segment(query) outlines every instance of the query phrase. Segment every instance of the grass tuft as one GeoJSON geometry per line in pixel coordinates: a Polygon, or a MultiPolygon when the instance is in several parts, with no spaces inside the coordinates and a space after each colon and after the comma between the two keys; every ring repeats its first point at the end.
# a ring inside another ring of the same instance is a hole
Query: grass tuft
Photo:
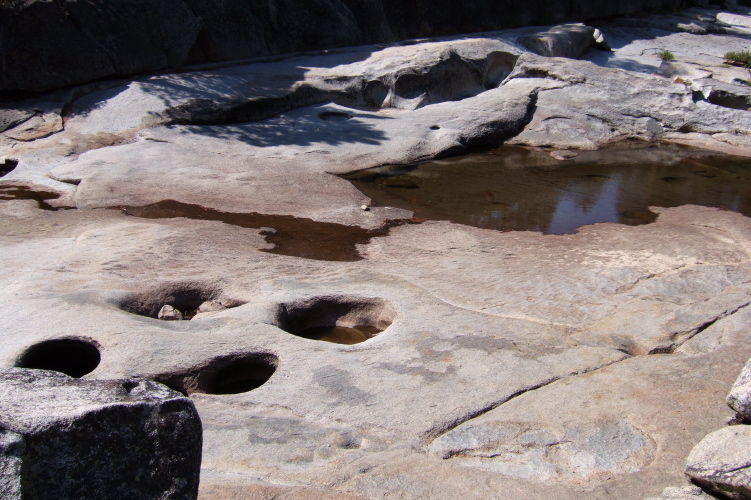
{"type": "Polygon", "coordinates": [[[659,52],[658,51],[657,55],[661,60],[667,62],[675,60],[675,56],[674,55],[671,51],[667,50],[663,50],[659,52]]]}
{"type": "Polygon", "coordinates": [[[732,52],[727,52],[724,56],[727,62],[733,63],[747,67],[751,67],[751,51],[742,51],[738,52],[730,51],[732,52]]]}

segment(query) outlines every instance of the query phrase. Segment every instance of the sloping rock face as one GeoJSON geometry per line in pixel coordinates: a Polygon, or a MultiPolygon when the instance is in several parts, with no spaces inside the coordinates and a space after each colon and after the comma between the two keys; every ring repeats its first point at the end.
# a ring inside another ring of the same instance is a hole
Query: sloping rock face
{"type": "Polygon", "coordinates": [[[577,2],[569,4],[539,0],[524,3],[487,1],[462,4],[445,0],[439,2],[382,0],[375,2],[360,0],[283,0],[268,2],[245,0],[167,0],[156,3],[146,0],[93,0],[34,1],[6,0],[0,3],[0,44],[3,48],[3,57],[0,61],[0,91],[53,89],[105,77],[180,67],[188,63],[229,60],[409,38],[481,31],[518,26],[553,23],[568,20],[581,20],[633,13],[640,10],[683,7],[691,3],[686,0],[632,0],[628,2],[577,2]]]}
{"type": "Polygon", "coordinates": [[[191,401],[159,384],[141,380],[76,380],[57,372],[38,370],[9,369],[0,371],[0,496],[4,499],[96,499],[116,497],[131,499],[155,498],[174,499],[191,499],[197,496],[202,437],[201,422],[191,401]]]}

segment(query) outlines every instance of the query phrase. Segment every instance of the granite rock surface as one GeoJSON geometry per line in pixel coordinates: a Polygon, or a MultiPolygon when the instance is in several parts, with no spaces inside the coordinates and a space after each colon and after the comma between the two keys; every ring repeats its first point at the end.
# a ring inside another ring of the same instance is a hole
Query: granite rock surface
{"type": "MultiPolygon", "coordinates": [[[[503,144],[517,144],[523,157],[572,166],[606,154],[638,161],[706,158],[707,149],[751,157],[749,111],[711,102],[717,90],[743,97],[746,68],[723,67],[726,48],[750,49],[751,12],[705,9],[596,25],[613,51],[592,47],[579,59],[540,56],[518,41],[524,36],[551,33],[567,37],[573,31],[546,26],[388,46],[365,46],[324,53],[89,84],[5,103],[0,139],[1,187],[0,367],[23,365],[35,348],[61,341],[94,346],[102,362],[88,369],[86,351],[69,349],[55,360],[58,370],[79,369],[82,381],[136,377],[160,381],[189,395],[202,419],[204,438],[200,496],[204,498],[260,497],[305,498],[474,498],[555,499],[655,497],[684,480],[685,459],[695,444],[734,417],[724,400],[751,354],[748,323],[751,312],[751,221],[739,213],[707,206],[650,207],[656,221],[636,226],[605,223],[581,226],[575,234],[550,235],[537,231],[504,232],[445,221],[414,219],[411,211],[376,203],[340,175],[383,165],[409,165],[503,144]],[[349,345],[314,340],[309,329],[356,327],[378,332],[367,341],[349,345]],[[682,76],[663,76],[657,51],[674,51],[682,76]],[[158,320],[165,305],[191,320],[158,320]],[[657,143],[663,148],[651,153],[638,145],[657,143]],[[699,145],[706,150],[689,150],[675,143],[699,145]]],[[[7,435],[0,446],[15,446],[7,435]]]]}

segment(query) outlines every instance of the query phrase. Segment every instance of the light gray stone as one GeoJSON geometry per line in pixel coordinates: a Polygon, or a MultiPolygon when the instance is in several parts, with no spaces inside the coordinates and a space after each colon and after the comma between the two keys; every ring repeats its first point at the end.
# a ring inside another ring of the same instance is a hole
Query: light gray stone
{"type": "Polygon", "coordinates": [[[158,312],[157,318],[163,320],[183,320],[184,318],[183,313],[170,305],[164,305],[158,312]]]}
{"type": "Polygon", "coordinates": [[[687,459],[686,474],[696,482],[731,499],[744,500],[751,498],[751,456],[748,451],[751,447],[751,427],[743,425],[735,425],[718,430],[708,435],[694,447],[687,459]]]}
{"type": "Polygon", "coordinates": [[[727,403],[744,419],[751,420],[751,361],[750,359],[733,385],[727,399],[727,403]]]}

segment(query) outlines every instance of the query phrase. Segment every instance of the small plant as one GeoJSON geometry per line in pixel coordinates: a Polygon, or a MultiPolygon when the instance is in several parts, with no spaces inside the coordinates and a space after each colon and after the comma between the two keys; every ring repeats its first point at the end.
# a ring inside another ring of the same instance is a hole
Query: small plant
{"type": "Polygon", "coordinates": [[[751,51],[744,51],[736,52],[732,51],[728,52],[724,55],[725,60],[730,63],[747,67],[751,67],[751,51]]]}
{"type": "Polygon", "coordinates": [[[669,62],[675,60],[675,56],[674,55],[671,51],[667,50],[663,50],[659,52],[658,51],[657,55],[662,61],[669,62]]]}

